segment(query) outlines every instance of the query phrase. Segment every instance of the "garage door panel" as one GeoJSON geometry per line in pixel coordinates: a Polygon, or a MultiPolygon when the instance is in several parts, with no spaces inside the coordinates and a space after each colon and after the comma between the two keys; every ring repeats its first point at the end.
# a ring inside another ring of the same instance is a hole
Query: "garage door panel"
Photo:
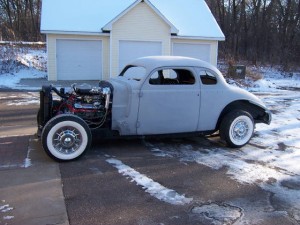
{"type": "Polygon", "coordinates": [[[141,57],[147,56],[162,55],[162,44],[161,42],[149,41],[120,41],[119,44],[119,71],[120,71],[129,63],[135,59],[141,57]]]}
{"type": "Polygon", "coordinates": [[[97,80],[101,79],[102,75],[102,41],[70,40],[57,40],[57,68],[58,80],[97,80]]]}
{"type": "Polygon", "coordinates": [[[173,55],[176,56],[181,56],[190,57],[198,59],[211,63],[210,60],[210,54],[211,46],[208,44],[199,44],[181,43],[174,43],[173,46],[173,55]]]}

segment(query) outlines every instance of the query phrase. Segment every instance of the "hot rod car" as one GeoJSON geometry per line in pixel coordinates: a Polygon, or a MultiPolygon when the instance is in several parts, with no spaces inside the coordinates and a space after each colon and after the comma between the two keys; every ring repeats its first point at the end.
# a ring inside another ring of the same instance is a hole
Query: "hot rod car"
{"type": "Polygon", "coordinates": [[[85,85],[72,85],[72,90],[66,91],[63,87],[59,90],[52,86],[43,86],[40,92],[40,107],[37,118],[38,122],[38,133],[40,134],[43,147],[47,154],[56,160],[65,161],[76,159],[82,155],[91,145],[92,134],[91,130],[96,129],[105,130],[121,136],[137,136],[192,133],[199,134],[211,134],[219,130],[220,137],[231,147],[241,147],[248,143],[253,134],[256,122],[270,124],[271,120],[271,113],[257,97],[246,91],[228,84],[218,69],[208,63],[192,58],[169,56],[151,56],[137,59],[125,67],[118,77],[111,78],[107,81],[100,81],[97,87],[85,85]]]}

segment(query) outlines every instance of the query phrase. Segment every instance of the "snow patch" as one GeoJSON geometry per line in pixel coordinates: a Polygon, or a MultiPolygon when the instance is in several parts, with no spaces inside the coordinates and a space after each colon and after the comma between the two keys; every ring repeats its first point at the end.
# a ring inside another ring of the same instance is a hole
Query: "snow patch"
{"type": "Polygon", "coordinates": [[[12,210],[13,210],[13,207],[9,207],[9,205],[6,205],[8,206],[0,211],[4,213],[12,210]]]}
{"type": "MultiPolygon", "coordinates": [[[[2,215],[3,220],[11,220],[15,217],[10,215],[5,215],[7,213],[13,210],[14,208],[9,205],[10,204],[6,204],[4,205],[0,205],[0,213],[4,213],[4,215],[3,217],[2,215]]],[[[3,200],[0,202],[4,203],[7,201],[3,200]]],[[[1,220],[0,223],[1,225],[1,220]]]]}
{"type": "Polygon", "coordinates": [[[8,98],[13,100],[11,100],[7,101],[6,105],[11,106],[17,106],[34,105],[38,105],[40,102],[38,93],[28,92],[27,94],[23,94],[18,96],[9,96],[8,98]],[[13,99],[16,98],[18,99],[13,99]]]}
{"type": "Polygon", "coordinates": [[[7,203],[6,205],[0,206],[0,211],[2,212],[7,211],[5,210],[10,207],[9,206],[7,203]]]}
{"type": "Polygon", "coordinates": [[[3,219],[6,220],[10,220],[14,218],[14,216],[4,216],[3,219]]]}
{"type": "Polygon", "coordinates": [[[171,189],[167,188],[156,182],[144,175],[138,172],[132,168],[124,164],[119,160],[111,158],[112,159],[107,159],[106,161],[118,169],[119,173],[120,173],[125,176],[129,177],[139,185],[143,187],[143,189],[152,196],[162,201],[169,203],[173,205],[182,205],[189,204],[193,199],[191,198],[187,198],[183,195],[178,194],[177,192],[171,189]]]}
{"type": "MultiPolygon", "coordinates": [[[[29,146],[28,148],[27,155],[24,161],[24,163],[22,167],[27,168],[31,166],[32,166],[32,162],[30,156],[31,151],[35,150],[29,146]]],[[[30,142],[35,140],[32,139],[29,140],[30,142]]]]}
{"type": "Polygon", "coordinates": [[[9,106],[14,106],[12,105],[17,106],[31,105],[33,105],[31,104],[36,105],[40,103],[40,101],[38,100],[29,100],[23,99],[25,100],[15,101],[11,101],[13,102],[6,104],[9,106]]]}
{"type": "Polygon", "coordinates": [[[32,79],[37,78],[35,79],[41,78],[45,78],[46,76],[46,72],[44,72],[34,69],[30,68],[32,69],[22,69],[18,72],[14,74],[4,74],[0,75],[0,87],[4,88],[19,89],[26,89],[26,90],[30,89],[35,90],[36,88],[37,87],[33,87],[23,86],[19,84],[22,78],[23,79],[32,79]]]}
{"type": "Polygon", "coordinates": [[[206,204],[199,206],[193,207],[191,211],[192,215],[195,216],[195,215],[200,216],[201,220],[205,220],[212,221],[214,225],[232,224],[235,222],[242,216],[242,211],[239,207],[233,206],[226,204],[220,204],[212,203],[210,204],[206,204]]]}
{"type": "MultiPolygon", "coordinates": [[[[34,79],[43,78],[47,77],[46,67],[47,63],[47,55],[46,50],[40,49],[42,50],[34,50],[28,49],[25,47],[18,52],[16,56],[15,61],[22,65],[21,67],[17,69],[10,73],[0,74],[0,88],[22,89],[31,90],[36,90],[38,87],[32,87],[24,86],[19,84],[22,79],[34,79]]],[[[1,64],[1,58],[0,61],[1,64]]]]}
{"type": "Polygon", "coordinates": [[[24,159],[24,164],[23,167],[25,168],[27,168],[33,165],[32,164],[30,157],[29,159],[29,152],[28,150],[28,154],[25,160],[24,159]]]}

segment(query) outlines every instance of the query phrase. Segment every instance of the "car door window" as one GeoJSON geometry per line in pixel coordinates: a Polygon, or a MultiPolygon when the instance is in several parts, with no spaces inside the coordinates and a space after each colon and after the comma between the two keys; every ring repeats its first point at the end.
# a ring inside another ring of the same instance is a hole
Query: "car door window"
{"type": "Polygon", "coordinates": [[[162,69],[155,71],[151,76],[148,82],[152,85],[191,85],[195,84],[195,78],[193,74],[190,70],[184,69],[162,69]]]}
{"type": "Polygon", "coordinates": [[[217,79],[215,75],[209,71],[207,70],[201,70],[200,73],[200,77],[202,84],[207,85],[213,85],[217,84],[217,79]]]}

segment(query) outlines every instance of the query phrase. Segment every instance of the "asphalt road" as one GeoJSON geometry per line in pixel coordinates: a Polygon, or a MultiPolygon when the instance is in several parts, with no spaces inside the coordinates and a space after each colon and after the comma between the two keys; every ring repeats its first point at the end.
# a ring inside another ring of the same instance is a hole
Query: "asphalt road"
{"type": "MultiPolygon", "coordinates": [[[[177,149],[181,146],[191,146],[198,150],[219,147],[226,149],[216,137],[208,139],[203,137],[151,139],[124,139],[104,140],[98,134],[94,134],[92,148],[79,160],[67,163],[60,163],[59,167],[63,186],[62,187],[70,225],[80,224],[131,225],[179,225],[197,224],[201,225],[236,224],[287,224],[298,224],[296,220],[287,213],[273,197],[272,193],[262,189],[257,185],[248,185],[242,184],[230,178],[226,166],[216,170],[192,161],[181,161],[179,157],[159,157],[155,152],[155,147],[163,144],[169,148],[177,149]],[[177,195],[185,199],[182,203],[173,201],[177,195]],[[151,188],[159,188],[153,193],[151,188]],[[166,198],[160,197],[159,194],[163,194],[166,198]]],[[[0,92],[0,119],[2,130],[18,126],[24,129],[35,126],[35,116],[38,107],[37,103],[22,105],[17,103],[30,99],[35,99],[37,94],[23,92],[0,92]]],[[[39,153],[44,155],[41,144],[37,143],[39,153]]]]}
{"type": "Polygon", "coordinates": [[[100,137],[94,136],[93,148],[81,159],[74,162],[60,164],[65,198],[70,224],[100,224],[113,225],[118,224],[126,225],[136,224],[140,225],[175,224],[201,224],[205,225],[216,224],[298,224],[280,211],[276,211],[276,203],[272,199],[272,193],[267,192],[255,185],[243,185],[230,179],[226,173],[226,168],[215,170],[193,162],[189,163],[183,162],[173,158],[158,157],[153,154],[145,142],[150,142],[155,145],[156,141],[171,146],[182,144],[188,144],[198,146],[210,146],[217,145],[201,137],[190,138],[150,140],[123,140],[99,141],[100,137]],[[138,172],[158,183],[181,194],[188,198],[192,198],[192,202],[182,205],[171,204],[154,197],[148,193],[144,186],[139,185],[130,177],[118,172],[116,168],[106,161],[110,158],[114,158],[138,172]]]}
{"type": "Polygon", "coordinates": [[[0,92],[0,122],[1,126],[17,126],[15,125],[22,126],[36,126],[36,113],[38,109],[38,104],[27,104],[26,102],[34,100],[38,100],[38,92],[0,92]]]}

